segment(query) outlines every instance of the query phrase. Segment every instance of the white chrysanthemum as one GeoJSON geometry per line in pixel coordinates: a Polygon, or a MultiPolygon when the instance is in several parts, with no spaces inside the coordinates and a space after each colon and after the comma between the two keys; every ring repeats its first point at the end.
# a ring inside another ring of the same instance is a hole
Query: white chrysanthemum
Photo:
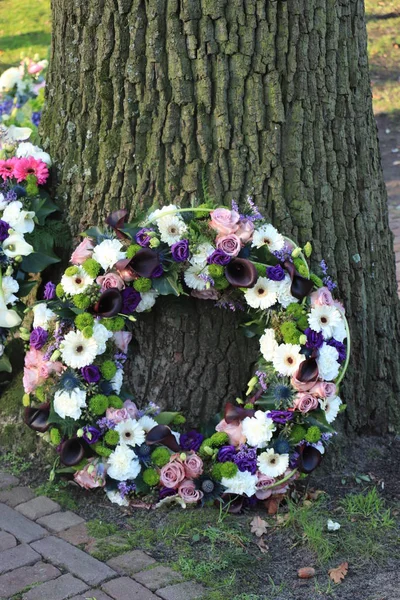
{"type": "Polygon", "coordinates": [[[104,270],[106,270],[111,267],[120,260],[126,258],[126,252],[120,251],[123,247],[120,241],[116,239],[110,240],[105,240],[95,247],[93,253],[92,258],[98,262],[104,270]]]}
{"type": "Polygon", "coordinates": [[[292,284],[290,276],[287,273],[284,280],[276,282],[276,286],[277,298],[278,302],[286,309],[291,303],[296,303],[300,301],[292,295],[291,290],[291,286],[292,284]]]}
{"type": "Polygon", "coordinates": [[[110,383],[114,391],[117,396],[120,392],[122,387],[123,381],[123,376],[124,374],[123,369],[118,369],[116,373],[112,379],[111,379],[110,383]]]}
{"type": "Polygon", "coordinates": [[[113,337],[113,333],[106,329],[101,323],[95,322],[93,329],[93,336],[92,336],[96,343],[98,348],[97,351],[97,355],[103,354],[106,350],[108,340],[113,337]]]}
{"type": "Polygon", "coordinates": [[[277,300],[276,287],[275,282],[264,277],[259,277],[254,287],[248,288],[244,294],[244,296],[248,305],[253,308],[267,309],[275,304],[277,300]]]}
{"type": "Polygon", "coordinates": [[[200,243],[196,248],[196,252],[191,256],[190,261],[191,264],[196,266],[203,267],[207,265],[207,258],[214,252],[215,248],[208,242],[200,243]]]}
{"type": "Polygon", "coordinates": [[[339,356],[338,352],[335,348],[324,343],[320,349],[319,354],[317,358],[317,362],[319,374],[320,378],[326,381],[332,381],[338,376],[340,365],[338,361],[339,356]]]}
{"type": "Polygon", "coordinates": [[[157,221],[157,225],[160,233],[160,237],[162,241],[166,243],[170,246],[175,243],[181,240],[183,235],[187,231],[187,227],[182,218],[176,215],[169,215],[161,218],[157,221]]]}
{"type": "Polygon", "coordinates": [[[13,304],[19,299],[14,294],[18,292],[19,288],[18,282],[13,277],[9,276],[3,276],[2,281],[2,288],[4,296],[4,300],[6,304],[13,304]]]}
{"type": "Polygon", "coordinates": [[[336,340],[343,343],[344,341],[347,337],[347,333],[344,320],[342,316],[341,314],[340,316],[340,320],[339,324],[332,328],[332,337],[336,340]]]}
{"type": "Polygon", "coordinates": [[[268,246],[269,251],[272,252],[278,251],[282,249],[284,245],[284,238],[277,230],[272,224],[267,224],[262,226],[258,229],[254,231],[253,235],[252,244],[253,247],[259,248],[265,245],[268,246]]]}
{"type": "Polygon", "coordinates": [[[22,73],[20,69],[16,67],[11,67],[2,73],[0,77],[0,91],[8,91],[12,90],[17,83],[22,79],[22,73]]]}
{"type": "Polygon", "coordinates": [[[152,290],[148,292],[141,292],[141,300],[139,304],[135,310],[135,312],[141,313],[145,311],[150,310],[154,305],[159,294],[159,292],[155,290],[152,290]]]}
{"type": "Polygon", "coordinates": [[[66,365],[74,369],[82,368],[92,363],[96,357],[98,348],[96,342],[93,338],[85,338],[81,331],[70,331],[65,337],[60,347],[62,358],[66,365]]]}
{"type": "Polygon", "coordinates": [[[130,449],[128,445],[122,444],[117,446],[114,452],[109,457],[107,461],[107,472],[108,476],[115,480],[124,481],[136,478],[139,474],[141,469],[139,461],[134,451],[130,449]]]}
{"type": "Polygon", "coordinates": [[[304,355],[300,354],[301,346],[296,344],[280,344],[276,350],[273,360],[274,367],[278,373],[284,376],[292,376],[297,370],[300,364],[305,359],[304,355]]]}
{"type": "Polygon", "coordinates": [[[79,419],[82,412],[82,408],[86,407],[86,392],[77,387],[70,391],[63,390],[55,392],[53,403],[54,411],[62,418],[70,417],[75,420],[79,419]]]}
{"type": "Polygon", "coordinates": [[[138,422],[142,428],[143,428],[146,433],[158,425],[158,424],[154,419],[147,415],[145,415],[139,419],[138,422]]]}
{"type": "Polygon", "coordinates": [[[111,502],[123,507],[125,507],[129,506],[129,502],[127,498],[123,496],[122,496],[120,492],[115,490],[106,490],[106,494],[108,498],[111,502]]]}
{"type": "Polygon", "coordinates": [[[207,287],[207,283],[206,279],[202,277],[208,275],[208,268],[203,268],[199,266],[190,266],[184,273],[184,279],[187,286],[193,289],[198,290],[205,290],[207,287]]]}
{"type": "Polygon", "coordinates": [[[38,160],[40,160],[45,163],[49,166],[51,166],[51,159],[49,154],[41,149],[40,147],[36,146],[29,142],[23,142],[18,145],[16,152],[16,157],[33,157],[38,160]]]}
{"type": "Polygon", "coordinates": [[[132,446],[140,445],[144,443],[145,439],[145,430],[136,420],[132,419],[127,419],[127,420],[119,422],[115,428],[115,430],[119,433],[120,439],[120,443],[125,444],[132,446]]]}
{"type": "Polygon", "coordinates": [[[33,326],[34,328],[39,327],[44,328],[42,329],[48,330],[52,320],[56,317],[55,313],[50,309],[48,308],[46,303],[41,303],[34,306],[32,310],[34,315],[33,326]]]}
{"type": "Polygon", "coordinates": [[[243,471],[245,472],[238,471],[234,477],[230,478],[222,477],[221,484],[227,488],[224,492],[230,494],[245,495],[249,497],[254,495],[256,491],[256,485],[258,480],[257,475],[253,475],[248,471],[243,471]]]}
{"type": "Polygon", "coordinates": [[[257,461],[258,468],[261,473],[267,476],[275,478],[280,476],[285,472],[289,465],[289,454],[281,454],[275,453],[273,449],[268,449],[268,450],[260,454],[257,461]]]}
{"type": "Polygon", "coordinates": [[[5,255],[10,258],[14,258],[18,256],[28,256],[34,251],[33,246],[27,243],[24,238],[23,235],[17,232],[14,232],[7,237],[2,243],[2,248],[5,255]]]}
{"type": "Polygon", "coordinates": [[[333,306],[323,305],[317,305],[311,309],[308,319],[309,325],[311,329],[317,332],[322,332],[324,339],[328,339],[332,337],[334,328],[340,324],[341,316],[337,308],[333,306]]]}
{"type": "Polygon", "coordinates": [[[246,417],[242,422],[242,430],[248,445],[259,448],[264,448],[271,439],[276,428],[276,426],[272,419],[268,418],[265,412],[259,410],[255,412],[254,417],[246,417]]]}
{"type": "Polygon", "coordinates": [[[61,279],[61,284],[66,294],[73,296],[79,294],[84,293],[89,286],[93,284],[94,279],[89,276],[83,268],[79,267],[77,273],[71,276],[64,274],[61,279]]]}
{"type": "Polygon", "coordinates": [[[260,349],[262,354],[264,358],[267,362],[272,362],[274,358],[276,351],[278,347],[278,344],[275,338],[275,333],[273,328],[267,328],[264,333],[260,338],[260,349]]]}
{"type": "Polygon", "coordinates": [[[335,397],[324,399],[320,399],[319,402],[322,410],[324,410],[326,419],[329,424],[333,422],[336,418],[339,412],[342,401],[338,396],[333,396],[335,397]]]}

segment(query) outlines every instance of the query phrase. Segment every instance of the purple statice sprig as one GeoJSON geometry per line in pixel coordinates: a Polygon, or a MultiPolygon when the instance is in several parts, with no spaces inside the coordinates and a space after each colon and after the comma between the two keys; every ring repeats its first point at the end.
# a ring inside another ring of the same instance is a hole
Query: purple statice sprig
{"type": "Polygon", "coordinates": [[[205,273],[201,273],[198,275],[200,279],[202,279],[205,283],[209,283],[211,285],[209,286],[214,286],[215,283],[212,277],[209,275],[205,273]]]}
{"type": "Polygon", "coordinates": [[[114,361],[118,369],[123,369],[124,365],[127,359],[127,355],[126,354],[122,352],[119,352],[114,355],[114,361]]]}
{"type": "Polygon", "coordinates": [[[128,483],[127,481],[123,481],[118,484],[118,489],[120,493],[120,495],[124,498],[130,493],[135,491],[137,486],[133,483],[128,483]]]}
{"type": "Polygon", "coordinates": [[[292,253],[292,247],[287,243],[285,243],[285,244],[281,250],[272,252],[273,255],[282,263],[286,261],[288,261],[293,262],[292,253]]]}
{"type": "Polygon", "coordinates": [[[138,411],[138,418],[140,418],[147,415],[148,416],[156,416],[161,413],[161,408],[155,403],[151,401],[150,401],[147,406],[142,409],[138,411]]]}
{"type": "Polygon", "coordinates": [[[255,372],[256,377],[257,375],[259,385],[264,392],[267,391],[268,388],[267,383],[267,376],[265,372],[259,370],[255,372]]]}
{"type": "Polygon", "coordinates": [[[108,417],[103,417],[97,421],[97,424],[101,431],[103,432],[110,429],[115,429],[116,425],[115,421],[112,420],[107,418],[108,417]]]}
{"type": "Polygon", "coordinates": [[[337,284],[335,283],[330,275],[328,275],[328,267],[326,262],[324,259],[320,261],[319,265],[323,274],[324,275],[323,280],[324,285],[328,288],[328,290],[332,292],[333,290],[337,288],[337,284]]]}

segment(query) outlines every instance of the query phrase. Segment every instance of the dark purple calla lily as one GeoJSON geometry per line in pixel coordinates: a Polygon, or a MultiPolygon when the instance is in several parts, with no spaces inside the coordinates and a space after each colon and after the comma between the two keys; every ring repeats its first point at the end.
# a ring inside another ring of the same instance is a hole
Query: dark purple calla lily
{"type": "Polygon", "coordinates": [[[85,441],[81,438],[72,438],[62,443],[60,451],[60,459],[63,464],[68,467],[76,465],[85,457],[87,453],[88,447],[85,441]]]}
{"type": "Polygon", "coordinates": [[[50,403],[45,403],[37,407],[26,407],[24,413],[24,422],[32,429],[38,432],[43,433],[49,429],[50,425],[48,422],[50,411],[50,403]]]}
{"type": "Polygon", "coordinates": [[[111,213],[106,220],[106,222],[111,228],[115,230],[117,237],[121,239],[128,238],[128,236],[122,232],[120,230],[125,223],[128,215],[128,211],[124,209],[120,209],[111,213]]]}
{"type": "Polygon", "coordinates": [[[224,414],[224,418],[227,423],[231,423],[235,421],[241,421],[247,417],[253,417],[256,410],[250,409],[246,409],[240,406],[234,405],[228,402],[225,406],[224,414]]]}
{"type": "Polygon", "coordinates": [[[314,285],[312,280],[305,278],[298,274],[295,267],[293,263],[288,260],[284,261],[284,266],[288,273],[292,281],[291,290],[291,294],[296,298],[301,301],[312,292],[314,285]]]}
{"type": "Polygon", "coordinates": [[[120,292],[117,288],[111,288],[106,290],[101,294],[100,298],[94,307],[94,312],[98,315],[102,317],[109,318],[116,316],[121,310],[123,301],[122,296],[120,292]]]}
{"type": "Polygon", "coordinates": [[[157,425],[148,432],[146,436],[146,444],[151,445],[160,444],[165,446],[175,452],[179,452],[181,449],[177,442],[175,437],[172,433],[171,429],[165,425],[157,425]]]}
{"type": "Polygon", "coordinates": [[[303,444],[299,449],[299,457],[297,462],[297,466],[300,472],[308,474],[315,470],[320,464],[323,456],[318,449],[310,445],[303,444]]]}
{"type": "Polygon", "coordinates": [[[254,286],[258,278],[258,273],[253,263],[247,259],[239,258],[233,258],[225,269],[225,276],[228,281],[233,287],[250,288],[254,286]]]}

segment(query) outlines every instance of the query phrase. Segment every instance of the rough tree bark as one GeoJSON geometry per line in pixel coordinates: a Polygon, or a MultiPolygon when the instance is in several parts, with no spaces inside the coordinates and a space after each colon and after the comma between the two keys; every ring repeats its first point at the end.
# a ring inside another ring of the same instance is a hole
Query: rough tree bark
{"type": "MultiPolygon", "coordinates": [[[[392,244],[369,81],[363,0],[52,0],[53,22],[52,52],[42,133],[56,166],[56,190],[74,234],[89,223],[100,222],[111,209],[127,207],[133,215],[139,206],[175,202],[185,205],[195,198],[204,168],[213,195],[223,204],[251,195],[279,229],[302,242],[313,239],[315,263],[324,257],[337,280],[350,317],[354,359],[342,394],[348,405],[348,422],[359,431],[391,429],[396,419],[400,379],[399,352],[399,315],[392,244]]],[[[255,348],[239,338],[232,317],[189,302],[161,301],[157,310],[137,325],[138,352],[132,366],[132,382],[138,396],[161,400],[165,406],[190,407],[194,416],[207,414],[242,391],[255,348]]]]}

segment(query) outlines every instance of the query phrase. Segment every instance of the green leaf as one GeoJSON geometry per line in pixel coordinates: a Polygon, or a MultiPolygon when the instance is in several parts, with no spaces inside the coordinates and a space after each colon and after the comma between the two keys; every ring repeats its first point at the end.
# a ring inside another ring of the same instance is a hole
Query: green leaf
{"type": "Polygon", "coordinates": [[[35,281],[29,281],[31,280],[22,281],[18,280],[19,286],[19,295],[21,298],[27,296],[37,284],[39,282],[35,281]]]}
{"type": "Polygon", "coordinates": [[[43,226],[47,217],[55,212],[60,211],[57,205],[53,203],[47,193],[41,190],[41,194],[31,200],[31,210],[35,212],[36,217],[38,221],[39,225],[43,226]]]}
{"type": "Polygon", "coordinates": [[[94,226],[96,227],[92,227],[85,231],[81,234],[82,236],[87,237],[94,238],[97,243],[99,243],[105,239],[104,232],[100,227],[94,226]]]}
{"type": "Polygon", "coordinates": [[[52,264],[60,262],[60,260],[58,257],[47,254],[40,252],[35,252],[27,256],[25,256],[21,264],[21,269],[28,273],[38,273],[42,272],[45,268],[52,264]]]}
{"type": "Polygon", "coordinates": [[[307,415],[305,420],[308,425],[315,425],[319,427],[323,432],[333,432],[336,430],[327,422],[326,418],[325,413],[322,409],[312,411],[313,416],[307,415]]]}
{"type": "Polygon", "coordinates": [[[177,412],[162,412],[153,418],[160,425],[169,425],[175,418],[179,413],[177,412]]]}
{"type": "Polygon", "coordinates": [[[0,358],[0,372],[6,372],[10,373],[12,372],[12,368],[11,363],[9,359],[6,354],[3,354],[0,358]]]}
{"type": "Polygon", "coordinates": [[[177,274],[170,274],[170,275],[154,279],[152,279],[152,287],[158,291],[162,295],[171,295],[179,296],[181,288],[177,280],[177,274]]]}
{"type": "Polygon", "coordinates": [[[140,229],[135,222],[131,222],[129,223],[125,223],[122,228],[120,226],[119,230],[133,240],[140,229]]]}

